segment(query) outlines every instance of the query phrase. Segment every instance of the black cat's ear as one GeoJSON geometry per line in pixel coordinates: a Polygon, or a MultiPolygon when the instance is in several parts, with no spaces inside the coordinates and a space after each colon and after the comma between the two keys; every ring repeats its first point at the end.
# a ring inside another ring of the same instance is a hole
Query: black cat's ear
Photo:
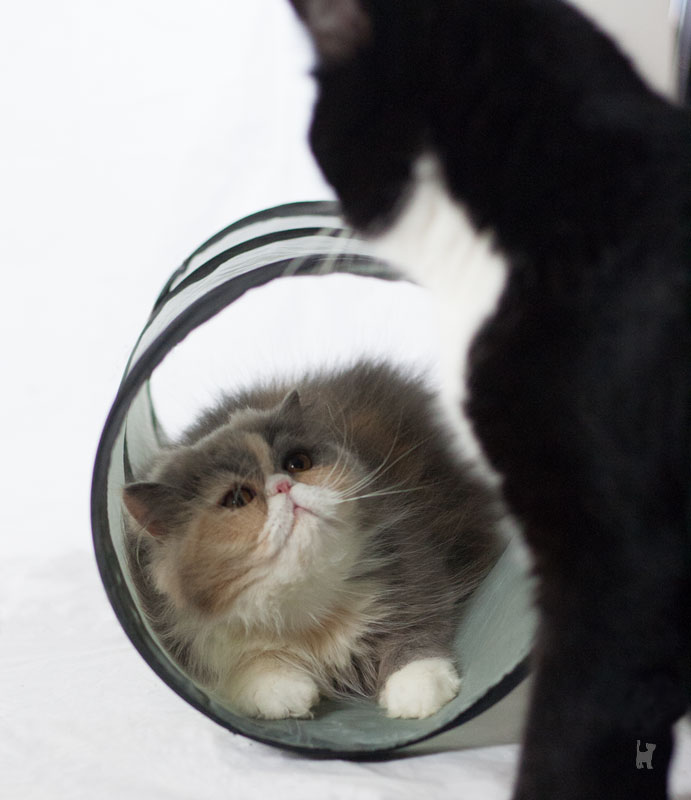
{"type": "Polygon", "coordinates": [[[371,39],[371,22],[361,4],[361,0],[289,0],[304,23],[310,33],[320,59],[327,63],[337,63],[347,59],[371,39]]]}
{"type": "Polygon", "coordinates": [[[281,403],[277,414],[278,418],[289,419],[287,420],[298,421],[302,420],[302,409],[299,394],[297,390],[291,390],[285,397],[281,403]]]}
{"type": "Polygon", "coordinates": [[[141,482],[130,484],[124,487],[122,496],[126,508],[136,522],[153,537],[158,538],[166,536],[172,529],[175,523],[179,519],[181,507],[184,502],[183,494],[174,488],[153,482],[141,482]]]}

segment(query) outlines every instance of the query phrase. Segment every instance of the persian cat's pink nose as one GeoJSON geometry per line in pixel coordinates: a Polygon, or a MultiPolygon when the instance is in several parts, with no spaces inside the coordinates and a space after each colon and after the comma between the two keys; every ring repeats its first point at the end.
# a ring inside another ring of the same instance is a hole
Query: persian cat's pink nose
{"type": "Polygon", "coordinates": [[[285,479],[277,483],[275,487],[275,493],[289,493],[292,487],[291,481],[285,479]]]}

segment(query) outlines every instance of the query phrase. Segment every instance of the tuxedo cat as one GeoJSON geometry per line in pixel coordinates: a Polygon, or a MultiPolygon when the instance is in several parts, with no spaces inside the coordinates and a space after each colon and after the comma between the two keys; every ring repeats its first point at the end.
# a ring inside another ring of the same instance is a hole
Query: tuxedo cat
{"type": "Polygon", "coordinates": [[[534,656],[535,680],[515,798],[519,800],[601,800],[666,798],[666,772],[672,750],[672,725],[688,709],[691,666],[691,540],[689,534],[689,407],[691,379],[691,126],[689,113],[652,92],[614,45],[574,8],[555,0],[291,0],[315,43],[318,93],[310,133],[311,146],[322,171],[337,192],[347,220],[371,238],[385,256],[436,292],[447,329],[444,345],[449,377],[444,399],[464,452],[473,452],[477,472],[500,488],[530,547],[538,580],[539,634],[534,656]],[[655,743],[655,769],[635,769],[636,741],[655,743]]]}

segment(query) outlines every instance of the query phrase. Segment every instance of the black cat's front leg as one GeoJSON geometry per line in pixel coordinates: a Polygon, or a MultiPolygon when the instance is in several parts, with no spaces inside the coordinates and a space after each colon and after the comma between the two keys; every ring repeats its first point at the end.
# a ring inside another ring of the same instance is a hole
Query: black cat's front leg
{"type": "Polygon", "coordinates": [[[685,634],[678,611],[685,598],[682,586],[671,584],[646,587],[640,579],[627,585],[610,572],[611,584],[621,583],[614,591],[599,593],[596,585],[591,596],[573,593],[561,583],[543,585],[542,600],[543,617],[537,651],[535,687],[525,733],[521,767],[514,800],[664,800],[667,796],[667,773],[672,750],[671,726],[684,711],[686,700],[684,675],[688,670],[688,652],[683,643],[685,634]],[[637,769],[639,742],[654,747],[650,769],[637,769]]]}
{"type": "Polygon", "coordinates": [[[578,724],[578,715],[565,714],[558,725],[554,723],[554,716],[563,714],[563,704],[551,702],[559,688],[558,676],[549,668],[542,668],[539,672],[537,691],[534,696],[533,712],[529,719],[515,800],[536,800],[543,798],[553,800],[580,800],[584,798],[594,798],[664,800],[666,796],[667,774],[672,745],[669,725],[643,733],[647,741],[655,745],[653,771],[636,769],[636,743],[631,732],[617,732],[605,727],[598,731],[584,725],[579,736],[575,736],[565,726],[578,724]]]}
{"type": "MultiPolygon", "coordinates": [[[[516,800],[661,800],[665,797],[673,724],[688,708],[691,679],[691,554],[689,534],[689,403],[691,338],[684,262],[673,246],[662,246],[673,239],[672,231],[667,239],[637,243],[634,258],[625,247],[609,250],[569,280],[549,266],[528,276],[515,271],[496,318],[475,342],[468,409],[488,457],[502,477],[506,502],[521,524],[535,563],[540,628],[535,657],[535,686],[526,730],[516,800]],[[636,768],[637,742],[655,744],[651,770],[636,768]]],[[[628,246],[639,234],[632,222],[628,246]]],[[[670,214],[670,230],[681,212],[670,214]]],[[[645,230],[645,217],[636,222],[645,230]]]]}

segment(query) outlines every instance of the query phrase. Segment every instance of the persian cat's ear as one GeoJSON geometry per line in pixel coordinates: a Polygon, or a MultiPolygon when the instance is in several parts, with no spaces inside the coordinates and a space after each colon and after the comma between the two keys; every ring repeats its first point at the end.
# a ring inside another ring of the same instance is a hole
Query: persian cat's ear
{"type": "Polygon", "coordinates": [[[127,509],[136,522],[151,535],[157,538],[164,537],[172,531],[175,525],[179,524],[181,515],[186,498],[185,493],[177,489],[153,482],[140,482],[127,485],[123,490],[123,500],[127,509]]]}
{"type": "Polygon", "coordinates": [[[289,421],[294,423],[298,423],[302,421],[302,410],[298,390],[293,390],[286,395],[281,403],[277,414],[277,418],[289,421]]]}
{"type": "Polygon", "coordinates": [[[347,59],[360,47],[369,41],[371,34],[371,25],[369,17],[362,7],[361,0],[289,0],[310,32],[320,59],[325,62],[339,62],[347,59]]]}

